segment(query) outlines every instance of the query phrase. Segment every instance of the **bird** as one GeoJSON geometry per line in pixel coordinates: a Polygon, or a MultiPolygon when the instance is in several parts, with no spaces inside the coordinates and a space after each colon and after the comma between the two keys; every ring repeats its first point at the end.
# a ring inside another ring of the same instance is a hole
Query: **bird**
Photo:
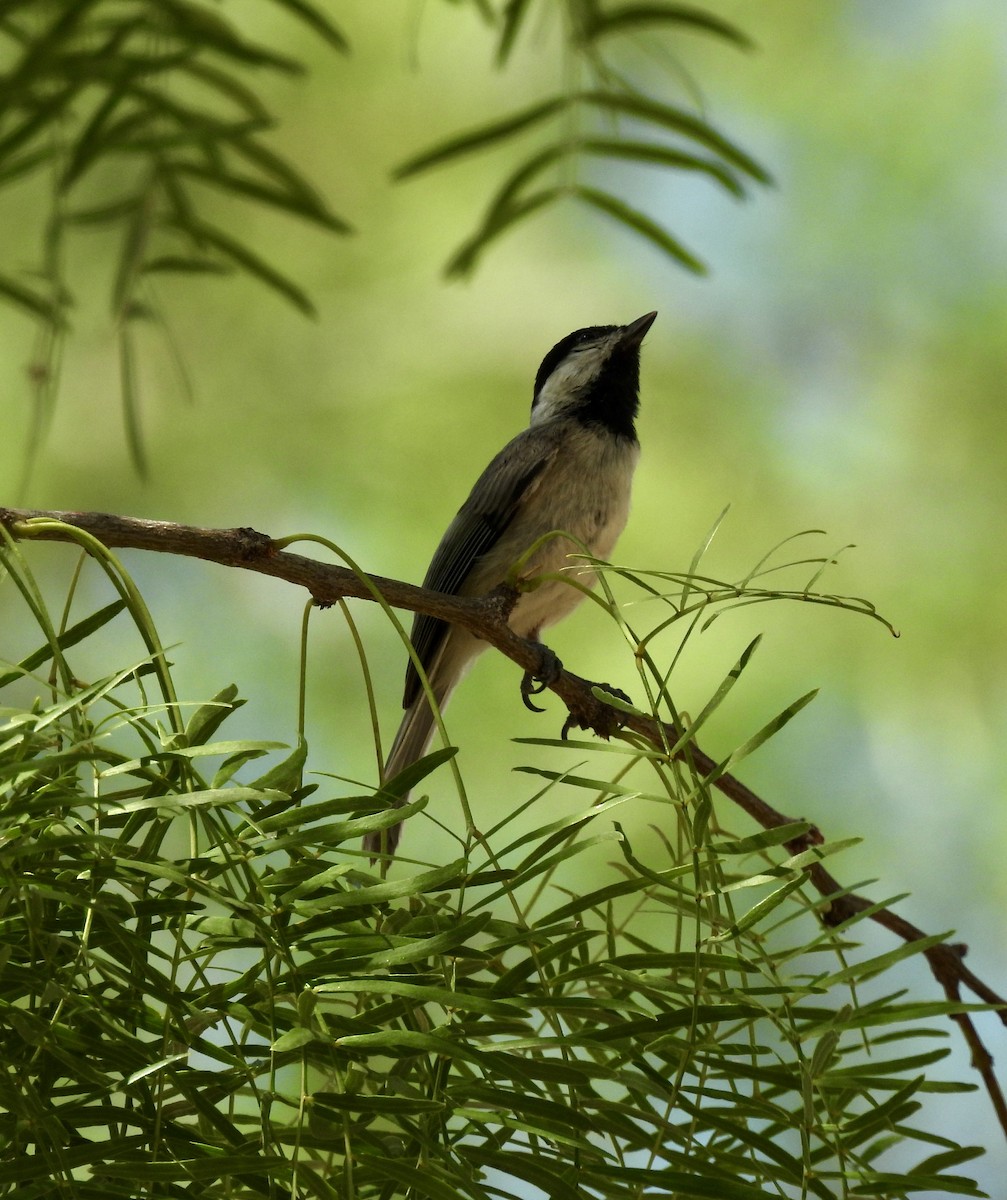
{"type": "MultiPolygon", "coordinates": [[[[608,559],[628,519],[632,479],[640,452],[635,426],[639,408],[640,347],[658,314],[652,311],[625,325],[589,326],[568,334],[546,354],[535,376],[529,425],[506,445],[483,471],[435,550],[423,582],[423,588],[468,597],[486,594],[505,581],[513,567],[540,539],[557,530],[572,538],[554,537],[539,544],[521,568],[522,580],[562,572],[589,588],[597,580],[592,567],[569,556],[582,554],[585,546],[594,558],[608,559]]],[[[415,614],[410,638],[440,710],[486,643],[465,629],[423,614],[415,614]]],[[[411,658],[406,671],[403,705],[405,713],[384,764],[382,782],[387,783],[425,754],[437,723],[417,670],[411,658]]],[[[560,576],[521,593],[508,616],[510,626],[519,636],[537,641],[541,630],[570,614],[584,594],[560,576]]],[[[373,857],[395,855],[402,823],[367,834],[363,847],[373,857]]],[[[523,695],[533,690],[526,676],[523,695]]],[[[396,806],[406,803],[407,794],[396,798],[396,806]]]]}

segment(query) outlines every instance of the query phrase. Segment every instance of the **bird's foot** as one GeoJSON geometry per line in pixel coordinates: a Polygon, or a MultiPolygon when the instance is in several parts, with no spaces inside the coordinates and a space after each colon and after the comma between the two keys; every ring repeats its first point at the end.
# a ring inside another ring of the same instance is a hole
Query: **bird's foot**
{"type": "Polygon", "coordinates": [[[531,701],[530,697],[541,693],[557,680],[562,671],[562,663],[550,648],[540,643],[535,643],[539,661],[535,669],[526,671],[522,679],[521,686],[522,701],[529,710],[540,713],[546,711],[531,701]]]}
{"type": "MultiPolygon", "coordinates": [[[[595,705],[589,713],[569,713],[561,731],[561,739],[566,740],[570,731],[574,729],[591,730],[607,740],[622,724],[622,718],[617,709],[600,701],[596,701],[595,705]]],[[[620,689],[606,683],[593,685],[628,704],[632,704],[631,698],[620,689]]]]}

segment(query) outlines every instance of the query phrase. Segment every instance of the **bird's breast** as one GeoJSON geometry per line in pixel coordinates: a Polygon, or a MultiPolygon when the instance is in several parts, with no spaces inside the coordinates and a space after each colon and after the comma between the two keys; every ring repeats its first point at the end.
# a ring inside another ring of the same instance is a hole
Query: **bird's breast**
{"type": "MultiPolygon", "coordinates": [[[[639,445],[626,439],[619,439],[578,426],[565,438],[560,453],[536,481],[512,526],[502,538],[512,562],[520,558],[539,538],[560,529],[576,540],[560,537],[549,538],[528,560],[521,574],[525,578],[556,574],[575,578],[582,586],[594,586],[595,572],[577,560],[585,551],[598,558],[609,559],[629,515],[632,478],[639,454],[639,445]]],[[[512,613],[511,625],[523,637],[564,617],[583,597],[578,588],[560,580],[546,582],[523,595],[512,613]]]]}

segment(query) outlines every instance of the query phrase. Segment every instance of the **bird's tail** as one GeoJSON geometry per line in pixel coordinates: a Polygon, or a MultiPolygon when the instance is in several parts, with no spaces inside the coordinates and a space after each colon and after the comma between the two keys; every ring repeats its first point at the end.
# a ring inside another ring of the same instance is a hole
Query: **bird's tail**
{"type": "MultiPolygon", "coordinates": [[[[390,780],[424,755],[432,738],[436,724],[434,714],[425,691],[421,691],[406,711],[387,757],[382,774],[383,780],[390,780]]],[[[364,849],[373,856],[379,854],[394,854],[400,837],[402,826],[400,822],[385,829],[367,834],[364,840],[364,849]]],[[[451,680],[443,684],[433,684],[433,691],[439,709],[446,704],[455,680],[451,680]]],[[[408,799],[408,792],[395,800],[396,806],[404,805],[408,799]]]]}

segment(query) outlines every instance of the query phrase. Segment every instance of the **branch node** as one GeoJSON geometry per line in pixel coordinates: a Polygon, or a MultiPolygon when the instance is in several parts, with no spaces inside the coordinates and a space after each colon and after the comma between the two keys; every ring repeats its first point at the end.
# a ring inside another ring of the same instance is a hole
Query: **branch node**
{"type": "Polygon", "coordinates": [[[266,556],[273,556],[276,552],[274,542],[269,536],[250,527],[238,527],[234,531],[237,553],[240,561],[247,562],[266,556]]]}

